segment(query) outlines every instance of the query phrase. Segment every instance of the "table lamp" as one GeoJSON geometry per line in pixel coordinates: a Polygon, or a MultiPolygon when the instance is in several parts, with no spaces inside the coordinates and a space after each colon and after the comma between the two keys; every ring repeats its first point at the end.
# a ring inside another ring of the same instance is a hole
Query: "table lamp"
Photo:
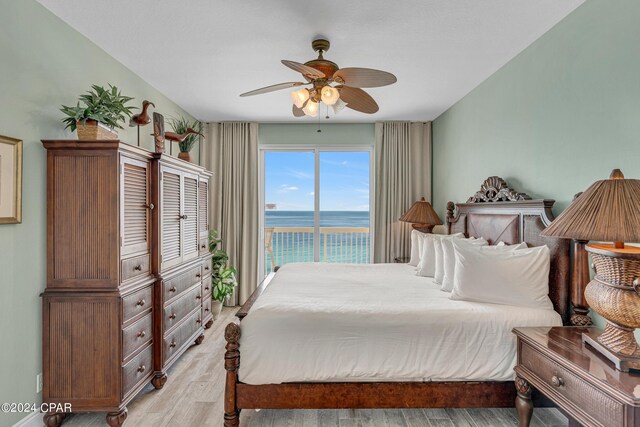
{"type": "Polygon", "coordinates": [[[442,221],[432,207],[430,203],[426,201],[423,196],[421,200],[417,201],[403,214],[399,220],[404,222],[411,223],[413,228],[424,233],[431,233],[435,225],[442,225],[442,221]]]}
{"type": "Polygon", "coordinates": [[[595,182],[583,193],[572,202],[569,206],[541,235],[587,241],[614,242],[610,244],[588,244],[585,248],[591,255],[596,275],[585,288],[585,298],[592,309],[607,321],[603,332],[583,332],[583,340],[614,363],[619,370],[626,371],[640,369],[640,348],[634,336],[634,329],[640,327],[640,246],[626,246],[624,242],[640,242],[640,180],[626,179],[619,169],[615,169],[608,179],[595,182]]]}

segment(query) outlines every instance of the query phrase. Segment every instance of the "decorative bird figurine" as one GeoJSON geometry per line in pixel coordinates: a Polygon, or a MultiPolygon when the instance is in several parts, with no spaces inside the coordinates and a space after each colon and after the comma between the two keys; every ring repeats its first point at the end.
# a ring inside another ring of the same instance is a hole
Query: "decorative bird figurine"
{"type": "Polygon", "coordinates": [[[133,115],[130,119],[129,126],[131,127],[138,126],[138,146],[140,146],[140,127],[148,125],[151,121],[151,118],[147,111],[150,104],[155,108],[155,104],[145,99],[142,104],[142,109],[140,113],[133,115]]]}
{"type": "Polygon", "coordinates": [[[204,137],[204,135],[198,132],[191,128],[187,128],[187,132],[180,134],[178,134],[174,132],[165,132],[165,138],[170,141],[177,142],[182,142],[190,135],[194,135],[192,134],[198,135],[204,137]]]}

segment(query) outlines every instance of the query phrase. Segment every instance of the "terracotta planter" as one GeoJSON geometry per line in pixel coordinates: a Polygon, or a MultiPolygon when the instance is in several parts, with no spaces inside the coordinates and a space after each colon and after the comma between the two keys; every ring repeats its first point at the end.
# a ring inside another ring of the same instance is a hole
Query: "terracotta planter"
{"type": "Polygon", "coordinates": [[[186,161],[191,162],[192,162],[192,158],[189,152],[179,152],[178,157],[179,158],[186,161]]]}
{"type": "Polygon", "coordinates": [[[222,301],[214,300],[212,302],[212,314],[215,321],[219,316],[221,312],[223,305],[222,301]]]}
{"type": "Polygon", "coordinates": [[[83,140],[114,140],[118,139],[118,135],[113,129],[109,128],[103,124],[98,122],[94,120],[87,120],[85,124],[80,121],[77,122],[76,126],[77,126],[76,130],[78,139],[83,140]]]}

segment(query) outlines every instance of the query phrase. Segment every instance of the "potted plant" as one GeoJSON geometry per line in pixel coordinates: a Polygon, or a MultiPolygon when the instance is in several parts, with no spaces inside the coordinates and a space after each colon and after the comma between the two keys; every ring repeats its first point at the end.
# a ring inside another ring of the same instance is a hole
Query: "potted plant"
{"type": "Polygon", "coordinates": [[[117,139],[118,135],[115,130],[124,128],[119,124],[132,116],[132,107],[125,105],[134,98],[122,95],[116,86],[109,85],[109,89],[93,84],[91,90],[80,96],[76,106],[64,106],[59,110],[67,116],[62,120],[71,131],[76,131],[79,139],[95,140],[102,139],[117,139]]]}
{"type": "Polygon", "coordinates": [[[226,252],[218,248],[222,240],[218,238],[217,230],[210,230],[209,235],[209,250],[212,255],[212,274],[211,278],[212,288],[212,313],[215,321],[220,314],[223,304],[234,291],[237,284],[235,268],[227,265],[229,257],[226,252]]]}
{"type": "Polygon", "coordinates": [[[196,143],[203,130],[203,126],[201,122],[197,120],[190,120],[184,117],[174,118],[172,117],[167,120],[173,131],[176,136],[176,140],[179,146],[179,151],[178,158],[191,162],[191,157],[190,152],[196,143]]]}

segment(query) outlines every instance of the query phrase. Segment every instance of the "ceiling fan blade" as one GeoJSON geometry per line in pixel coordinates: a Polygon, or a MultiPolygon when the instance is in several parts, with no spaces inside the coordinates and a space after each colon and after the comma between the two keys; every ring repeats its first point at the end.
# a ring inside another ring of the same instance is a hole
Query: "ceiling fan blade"
{"type": "Polygon", "coordinates": [[[368,114],[373,114],[379,110],[378,104],[376,102],[370,95],[360,88],[355,88],[347,86],[337,87],[340,92],[340,99],[347,103],[346,107],[368,114]]]}
{"type": "Polygon", "coordinates": [[[322,78],[326,77],[324,73],[312,67],[293,61],[285,60],[281,60],[282,64],[302,74],[303,75],[312,79],[322,78]]]}
{"type": "Polygon", "coordinates": [[[306,115],[302,109],[303,108],[298,108],[294,103],[292,106],[292,112],[294,117],[302,117],[306,115]]]}
{"type": "Polygon", "coordinates": [[[333,75],[333,80],[339,83],[358,88],[375,87],[386,86],[394,83],[398,80],[393,74],[383,71],[373,69],[352,67],[340,69],[333,75]]]}
{"type": "Polygon", "coordinates": [[[268,86],[251,91],[241,94],[240,97],[244,97],[267,93],[274,91],[305,85],[307,83],[297,82],[285,82],[287,83],[282,83],[268,86]]]}

